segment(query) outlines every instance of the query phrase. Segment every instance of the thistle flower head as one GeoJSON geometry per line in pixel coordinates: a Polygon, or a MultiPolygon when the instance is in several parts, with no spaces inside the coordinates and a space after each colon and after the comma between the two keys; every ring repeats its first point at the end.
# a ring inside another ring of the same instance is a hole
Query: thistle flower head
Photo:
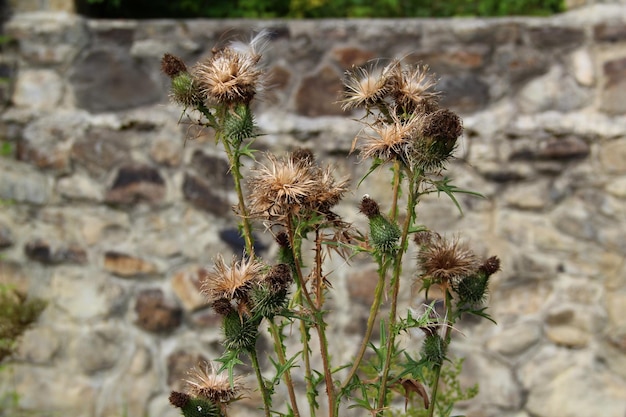
{"type": "Polygon", "coordinates": [[[285,157],[280,159],[268,154],[269,163],[258,168],[249,180],[250,198],[250,210],[252,215],[268,219],[278,223],[290,214],[299,214],[305,212],[313,212],[328,214],[330,209],[339,202],[347,190],[348,179],[335,180],[333,170],[329,167],[321,167],[316,164],[313,155],[310,151],[299,150],[285,157]]]}
{"type": "Polygon", "coordinates": [[[192,369],[188,372],[189,377],[186,381],[189,394],[193,396],[205,398],[216,404],[228,403],[236,399],[238,395],[244,388],[242,378],[238,376],[233,377],[232,386],[228,376],[226,373],[218,374],[213,363],[205,363],[192,369]]]}
{"type": "Polygon", "coordinates": [[[208,271],[202,280],[202,291],[207,295],[210,300],[215,301],[221,299],[246,299],[247,293],[253,284],[259,280],[263,266],[259,261],[251,258],[244,258],[238,262],[234,256],[230,266],[226,264],[222,256],[218,255],[212,270],[208,271]]]}
{"type": "Polygon", "coordinates": [[[454,283],[476,272],[480,265],[480,262],[474,253],[457,239],[449,240],[439,235],[434,234],[426,245],[422,246],[418,255],[418,261],[422,272],[422,276],[432,278],[438,283],[445,284],[454,283]]]}
{"type": "Polygon", "coordinates": [[[368,68],[360,67],[347,72],[347,76],[345,82],[345,89],[344,98],[342,101],[342,109],[346,110],[363,107],[369,107],[377,104],[383,100],[390,92],[392,87],[392,69],[397,65],[397,61],[383,68],[372,67],[368,68]]]}
{"type": "Polygon", "coordinates": [[[418,116],[418,133],[412,147],[412,156],[414,163],[418,164],[425,171],[441,168],[450,158],[456,146],[458,137],[462,134],[463,130],[462,122],[459,116],[450,110],[446,109],[440,109],[431,113],[418,116]]]}
{"type": "Polygon", "coordinates": [[[310,169],[310,165],[300,163],[289,157],[280,159],[268,154],[268,164],[256,169],[249,181],[250,197],[250,211],[254,215],[273,217],[282,217],[292,212],[305,202],[310,195],[316,194],[319,184],[314,171],[310,169]]]}
{"type": "Polygon", "coordinates": [[[212,56],[198,63],[193,70],[193,74],[197,81],[200,89],[209,102],[214,102],[230,104],[235,103],[249,103],[255,95],[262,87],[264,70],[260,67],[261,54],[268,41],[268,31],[262,31],[253,38],[249,43],[233,42],[225,47],[214,52],[212,56]]]}
{"type": "Polygon", "coordinates": [[[376,158],[380,159],[386,162],[396,160],[400,160],[406,164],[410,163],[414,141],[419,127],[418,123],[419,119],[417,116],[410,116],[407,120],[402,120],[394,114],[390,123],[379,121],[370,126],[371,133],[365,135],[357,138],[353,147],[354,148],[359,138],[363,140],[359,147],[361,159],[376,158]]]}
{"type": "Polygon", "coordinates": [[[428,113],[436,108],[439,94],[432,89],[436,84],[436,80],[428,71],[428,66],[419,66],[409,69],[405,68],[398,64],[394,68],[392,75],[393,90],[392,94],[397,105],[408,113],[428,113]]]}

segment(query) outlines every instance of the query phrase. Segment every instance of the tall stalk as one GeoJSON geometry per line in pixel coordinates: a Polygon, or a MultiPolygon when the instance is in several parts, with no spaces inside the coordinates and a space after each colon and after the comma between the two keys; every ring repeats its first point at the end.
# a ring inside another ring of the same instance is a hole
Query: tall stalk
{"type": "Polygon", "coordinates": [[[413,215],[415,203],[416,184],[413,173],[409,172],[408,185],[408,192],[409,192],[406,211],[406,217],[403,225],[399,248],[394,261],[394,268],[391,282],[392,288],[392,293],[388,329],[388,337],[386,349],[386,355],[380,382],[377,406],[377,416],[382,416],[382,411],[385,407],[388,380],[396,333],[395,328],[397,320],[397,310],[400,285],[400,277],[402,270],[402,260],[407,248],[407,242],[410,228],[413,222],[413,215]]]}
{"type": "Polygon", "coordinates": [[[262,375],[257,355],[256,350],[252,349],[248,352],[252,363],[252,367],[254,368],[257,379],[262,396],[264,407],[265,416],[270,417],[271,405],[271,400],[266,386],[262,375]]]}

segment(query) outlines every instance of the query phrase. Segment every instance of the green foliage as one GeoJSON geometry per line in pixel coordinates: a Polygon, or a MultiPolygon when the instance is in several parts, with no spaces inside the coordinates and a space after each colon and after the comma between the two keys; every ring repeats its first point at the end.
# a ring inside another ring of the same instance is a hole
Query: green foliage
{"type": "Polygon", "coordinates": [[[44,301],[37,299],[28,300],[24,294],[8,286],[0,284],[0,362],[12,354],[16,346],[17,339],[39,316],[45,307],[46,303],[44,301]]]}
{"type": "Polygon", "coordinates": [[[278,17],[299,18],[326,18],[339,17],[362,18],[434,17],[471,16],[548,15],[564,11],[565,7],[563,0],[457,0],[440,1],[420,0],[216,0],[208,2],[204,0],[181,0],[173,2],[168,0],[78,0],[77,5],[79,12],[92,16],[107,18],[113,17],[136,18],[170,17],[249,18],[274,18],[278,17]]]}

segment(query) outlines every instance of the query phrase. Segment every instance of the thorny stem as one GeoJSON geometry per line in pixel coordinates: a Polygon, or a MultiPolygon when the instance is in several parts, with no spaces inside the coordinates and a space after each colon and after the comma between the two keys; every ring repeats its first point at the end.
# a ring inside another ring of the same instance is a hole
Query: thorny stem
{"type": "Polygon", "coordinates": [[[386,264],[383,265],[379,274],[379,279],[375,291],[375,297],[370,309],[366,330],[359,349],[348,375],[342,385],[342,389],[347,387],[358,369],[366,351],[374,326],[375,320],[378,314],[383,294],[387,268],[386,264]]]}
{"type": "MultiPolygon", "coordinates": [[[[283,366],[286,364],[286,358],[279,327],[271,319],[269,320],[270,331],[274,340],[275,349],[280,365],[283,366]]],[[[290,369],[287,369],[284,374],[285,384],[286,384],[293,412],[294,417],[299,417],[300,413],[298,408],[297,401],[290,369]]]]}
{"type": "Polygon", "coordinates": [[[397,206],[399,195],[399,191],[401,180],[401,170],[400,161],[395,160],[393,168],[393,174],[394,172],[393,181],[393,193],[392,206],[390,212],[390,217],[392,221],[396,221],[397,217],[397,206]]]}
{"type": "Polygon", "coordinates": [[[315,280],[314,282],[316,294],[316,307],[319,311],[322,307],[324,302],[322,289],[323,285],[322,270],[322,250],[321,245],[322,237],[320,233],[319,227],[316,227],[315,234],[316,232],[315,245],[315,280]]]}
{"type": "MultiPolygon", "coordinates": [[[[445,331],[443,339],[444,341],[444,346],[447,346],[449,342],[451,329],[453,324],[448,317],[452,317],[452,310],[451,295],[448,289],[446,289],[444,301],[445,305],[446,315],[445,331]]],[[[432,389],[430,407],[428,411],[428,417],[433,417],[435,412],[436,404],[436,399],[438,394],[439,380],[440,378],[442,365],[438,365],[436,368],[434,378],[432,389]]]]}
{"type": "Polygon", "coordinates": [[[248,351],[257,379],[258,384],[261,391],[264,405],[264,411],[266,417],[270,417],[270,412],[271,406],[269,394],[266,387],[260,368],[257,355],[256,350],[252,349],[248,351]]]}
{"type": "Polygon", "coordinates": [[[415,193],[417,187],[414,180],[414,174],[409,173],[409,194],[407,203],[406,216],[403,227],[399,248],[394,261],[394,268],[391,282],[393,286],[388,329],[389,327],[386,355],[382,373],[377,406],[377,416],[382,416],[382,411],[385,407],[385,403],[388,379],[395,340],[395,326],[397,319],[397,308],[403,256],[406,250],[406,245],[408,238],[409,230],[413,220],[413,209],[415,201],[415,193]]]}
{"type": "Polygon", "coordinates": [[[250,226],[249,214],[246,207],[241,182],[242,176],[240,170],[241,164],[240,159],[241,155],[239,151],[238,147],[233,151],[230,144],[227,139],[222,140],[229,159],[238,199],[238,204],[240,213],[242,220],[244,240],[245,240],[246,251],[251,259],[254,257],[254,248],[251,225],[250,226]]]}
{"type": "MultiPolygon", "coordinates": [[[[328,343],[325,332],[326,324],[323,319],[323,311],[313,301],[307,289],[300,263],[300,257],[298,251],[298,247],[295,243],[295,233],[292,218],[288,215],[287,222],[287,229],[289,238],[293,252],[294,261],[296,272],[296,278],[300,291],[304,296],[309,307],[314,313],[316,331],[317,331],[320,344],[320,350],[324,371],[326,389],[329,405],[329,417],[334,417],[335,413],[335,396],[329,357],[328,350],[328,343]]],[[[307,338],[306,334],[303,334],[303,339],[307,338]]]]}

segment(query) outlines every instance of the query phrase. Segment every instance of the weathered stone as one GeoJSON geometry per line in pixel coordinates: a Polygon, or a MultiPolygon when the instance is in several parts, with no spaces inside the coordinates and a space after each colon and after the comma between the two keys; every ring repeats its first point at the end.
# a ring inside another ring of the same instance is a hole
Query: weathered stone
{"type": "Polygon", "coordinates": [[[41,69],[34,70],[25,70],[20,72],[15,83],[15,89],[12,102],[17,106],[50,110],[56,108],[62,98],[63,88],[62,80],[57,73],[51,70],[41,69]]]}
{"type": "MultiPolygon", "coordinates": [[[[240,230],[233,228],[220,229],[219,234],[220,240],[226,244],[231,249],[234,254],[240,254],[244,252],[245,248],[245,240],[242,235],[240,230]]],[[[253,233],[253,245],[255,253],[261,254],[268,249],[268,247],[259,236],[253,233]]]]}
{"type": "Polygon", "coordinates": [[[60,415],[69,415],[77,417],[86,417],[93,416],[94,406],[96,402],[97,390],[93,385],[93,381],[78,374],[54,367],[38,367],[21,365],[12,367],[10,389],[20,393],[19,407],[21,412],[39,413],[43,410],[60,415]]]}
{"type": "Polygon", "coordinates": [[[113,327],[108,326],[94,330],[82,333],[73,339],[69,348],[69,352],[81,371],[88,375],[92,375],[98,372],[108,370],[114,367],[119,360],[126,344],[120,330],[113,327]]]}
{"type": "Polygon", "coordinates": [[[170,389],[180,391],[185,387],[184,380],[188,379],[188,374],[189,370],[208,361],[201,353],[193,353],[182,350],[178,350],[170,354],[167,359],[167,383],[170,389]]]}
{"type": "Polygon", "coordinates": [[[563,70],[555,67],[546,74],[540,77],[534,79],[527,83],[519,93],[519,101],[521,110],[529,113],[536,112],[540,112],[549,110],[570,111],[584,107],[592,103],[592,96],[590,91],[583,89],[570,77],[563,74],[563,70]]]}
{"type": "Polygon", "coordinates": [[[466,357],[463,367],[463,372],[459,378],[462,386],[470,386],[478,382],[480,387],[479,394],[474,400],[483,406],[495,405],[509,409],[519,409],[522,403],[522,396],[519,384],[514,377],[512,370],[507,366],[496,358],[482,354],[478,351],[467,351],[463,350],[459,353],[466,357]]]}
{"type": "Polygon", "coordinates": [[[212,309],[204,309],[196,312],[191,315],[190,319],[193,326],[197,328],[204,329],[219,329],[221,326],[223,321],[223,317],[217,313],[212,309]]]}
{"type": "Polygon", "coordinates": [[[222,189],[226,191],[234,189],[234,181],[230,173],[230,169],[228,161],[223,158],[216,156],[207,154],[200,150],[195,150],[191,159],[191,165],[203,180],[211,184],[217,189],[222,189]]]}
{"type": "Polygon", "coordinates": [[[512,49],[508,46],[496,52],[494,58],[498,73],[506,74],[514,86],[521,84],[533,77],[547,72],[549,67],[547,57],[535,48],[523,47],[517,47],[512,49]]]}
{"type": "Polygon", "coordinates": [[[567,160],[584,158],[588,156],[590,152],[590,146],[582,139],[575,136],[567,136],[569,137],[557,138],[553,138],[540,142],[536,154],[537,158],[549,160],[567,160]]]}
{"type": "Polygon", "coordinates": [[[87,262],[87,254],[84,249],[76,245],[52,245],[47,241],[40,239],[36,239],[27,243],[24,248],[25,254],[32,260],[49,265],[53,265],[65,263],[84,264],[87,262]]]}
{"type": "Polygon", "coordinates": [[[536,322],[527,321],[504,328],[487,342],[487,347],[491,350],[507,356],[519,355],[534,345],[538,343],[541,338],[542,333],[540,324],[536,322]]]}
{"type": "Polygon", "coordinates": [[[543,309],[545,301],[553,291],[550,284],[539,282],[527,282],[514,285],[509,285],[498,289],[498,296],[499,302],[493,306],[492,316],[495,317],[507,316],[520,317],[539,313],[543,309]]]}
{"type": "Polygon", "coordinates": [[[159,100],[162,96],[161,86],[155,82],[148,71],[117,49],[100,47],[102,48],[87,51],[76,63],[69,78],[77,104],[81,108],[93,112],[116,111],[153,103],[159,100]]]}
{"type": "MultiPolygon", "coordinates": [[[[126,303],[125,290],[118,284],[113,282],[100,272],[90,271],[75,267],[56,267],[52,276],[46,298],[51,300],[51,305],[45,311],[57,309],[64,312],[72,318],[82,322],[89,321],[103,320],[121,314],[125,309],[126,303]]],[[[66,316],[57,318],[59,320],[66,320],[66,316]]],[[[54,310],[48,314],[55,314],[54,310]]]]}
{"type": "Polygon", "coordinates": [[[10,286],[21,292],[21,293],[28,294],[30,286],[30,282],[31,278],[20,263],[13,261],[4,260],[0,257],[0,284],[10,286]]]}
{"type": "MultiPolygon", "coordinates": [[[[83,47],[87,45],[90,37],[85,24],[85,20],[79,16],[71,13],[41,13],[41,2],[34,8],[38,13],[30,13],[16,14],[7,26],[7,35],[19,42],[21,57],[34,66],[44,66],[57,65],[69,62],[76,57],[83,47]]],[[[68,1],[66,0],[53,0],[57,1],[68,1]]],[[[25,3],[22,0],[18,3],[25,3]]]]}
{"type": "Polygon", "coordinates": [[[598,24],[593,27],[593,33],[595,41],[604,42],[612,42],[610,43],[618,42],[626,40],[626,27],[623,22],[619,21],[613,22],[605,22],[598,24]]]}
{"type": "Polygon", "coordinates": [[[146,166],[126,166],[120,168],[110,189],[106,192],[105,201],[109,203],[124,204],[133,204],[144,201],[153,204],[160,203],[165,197],[166,191],[165,182],[157,169],[146,166]]]}
{"type": "Polygon", "coordinates": [[[578,46],[584,41],[585,35],[584,31],[579,28],[562,27],[546,25],[541,25],[540,27],[532,28],[529,32],[531,42],[539,49],[549,49],[558,48],[562,50],[578,46]]]}
{"type": "Polygon", "coordinates": [[[177,272],[172,279],[171,283],[173,291],[177,295],[183,306],[188,311],[193,311],[207,306],[208,302],[207,297],[201,293],[201,284],[199,278],[205,275],[206,271],[204,269],[197,266],[193,266],[177,272]]]}
{"type": "Polygon", "coordinates": [[[13,233],[11,229],[4,222],[0,222],[0,249],[4,249],[9,247],[13,245],[14,241],[13,233]]]}
{"type": "Polygon", "coordinates": [[[621,174],[626,173],[626,164],[623,162],[626,161],[626,139],[612,141],[603,143],[599,150],[599,158],[603,169],[610,173],[616,173],[621,174]]]}
{"type": "Polygon", "coordinates": [[[506,191],[505,196],[505,200],[510,206],[525,210],[537,210],[545,208],[551,203],[549,197],[548,182],[534,182],[532,183],[522,183],[506,191]]]}
{"type": "Polygon", "coordinates": [[[596,76],[595,73],[595,66],[594,61],[590,53],[587,49],[582,49],[573,53],[571,57],[573,75],[578,83],[588,87],[594,85],[596,76]]]}
{"type": "Polygon", "coordinates": [[[58,180],[56,186],[56,191],[64,197],[74,200],[82,200],[86,201],[99,202],[104,199],[104,191],[102,188],[101,184],[84,175],[77,174],[70,176],[64,177],[58,180]]]}
{"type": "Polygon", "coordinates": [[[356,47],[342,47],[333,50],[332,53],[333,57],[335,58],[342,69],[346,70],[351,68],[355,66],[361,66],[374,58],[375,58],[375,54],[370,50],[366,50],[356,47]]]}
{"type": "Polygon", "coordinates": [[[17,359],[29,362],[29,363],[49,365],[60,350],[61,344],[60,337],[57,331],[49,327],[36,327],[27,330],[20,339],[17,355],[17,359]]]}
{"type": "Polygon", "coordinates": [[[223,197],[213,192],[213,188],[210,183],[190,174],[186,174],[183,182],[182,189],[185,199],[192,203],[195,206],[201,209],[209,212],[217,216],[223,216],[230,212],[230,205],[223,197]]]}
{"type": "Polygon", "coordinates": [[[612,376],[606,370],[593,369],[588,366],[574,366],[570,365],[552,378],[530,387],[526,408],[533,415],[539,417],[551,417],[557,415],[564,417],[583,417],[596,414],[600,409],[603,417],[622,417],[626,409],[626,383],[612,376]]]}
{"type": "Polygon", "coordinates": [[[603,72],[606,80],[601,93],[600,102],[600,110],[612,115],[618,115],[626,112],[626,102],[622,99],[626,94],[626,58],[620,58],[603,63],[603,72]]]}
{"type": "Polygon", "coordinates": [[[291,80],[291,72],[287,69],[279,65],[275,65],[268,71],[267,80],[267,84],[272,87],[267,93],[272,94],[273,91],[278,90],[285,90],[289,84],[291,80]]]}
{"type": "Polygon", "coordinates": [[[0,158],[0,171],[2,174],[0,177],[0,200],[11,201],[41,205],[48,203],[51,198],[50,179],[46,176],[36,171],[26,163],[11,161],[5,158],[0,158]]]}
{"type": "Polygon", "coordinates": [[[118,276],[126,278],[138,277],[153,274],[157,272],[157,268],[156,265],[141,258],[115,251],[107,251],[104,255],[104,269],[118,276]]]}
{"type": "Polygon", "coordinates": [[[85,167],[91,174],[100,174],[107,173],[117,165],[130,162],[130,147],[128,139],[124,133],[119,131],[108,128],[96,127],[90,127],[82,138],[78,139],[74,144],[72,150],[72,156],[74,160],[85,167]]]}
{"type": "Polygon", "coordinates": [[[65,173],[71,171],[70,158],[73,141],[83,136],[87,125],[86,117],[83,113],[71,112],[58,112],[54,116],[42,117],[35,120],[24,129],[22,140],[18,143],[17,154],[18,159],[31,163],[43,169],[51,169],[59,173],[65,173]]]}
{"type": "Polygon", "coordinates": [[[367,306],[371,305],[374,298],[375,290],[379,279],[377,270],[371,270],[347,275],[347,286],[350,297],[353,300],[367,306]]]}
{"type": "Polygon", "coordinates": [[[449,107],[461,113],[472,112],[480,110],[487,105],[489,98],[489,86],[476,75],[463,73],[455,77],[442,76],[438,84],[438,90],[443,91],[443,97],[441,101],[441,106],[449,107]]]}
{"type": "Polygon", "coordinates": [[[135,308],[137,319],[136,324],[143,329],[150,332],[166,333],[172,331],[180,325],[182,321],[182,310],[178,307],[166,301],[163,292],[159,289],[150,289],[141,291],[137,297],[135,308]]]}
{"type": "Polygon", "coordinates": [[[325,66],[315,74],[307,76],[302,79],[298,90],[295,97],[295,108],[298,114],[310,117],[315,117],[331,115],[343,115],[344,113],[338,103],[339,95],[343,89],[343,85],[341,81],[341,75],[336,70],[329,66],[325,66]]]}
{"type": "Polygon", "coordinates": [[[80,214],[80,222],[79,231],[86,244],[91,246],[97,244],[116,243],[125,240],[125,236],[129,233],[130,223],[128,214],[103,207],[89,210],[82,207],[80,214]]]}
{"type": "Polygon", "coordinates": [[[160,137],[154,140],[150,149],[150,155],[153,160],[158,163],[168,167],[178,167],[182,160],[183,151],[182,142],[172,135],[168,135],[167,137],[160,137]]]}
{"type": "Polygon", "coordinates": [[[626,176],[622,176],[609,182],[605,187],[606,191],[610,193],[616,197],[622,198],[626,198],[626,176]]]}

